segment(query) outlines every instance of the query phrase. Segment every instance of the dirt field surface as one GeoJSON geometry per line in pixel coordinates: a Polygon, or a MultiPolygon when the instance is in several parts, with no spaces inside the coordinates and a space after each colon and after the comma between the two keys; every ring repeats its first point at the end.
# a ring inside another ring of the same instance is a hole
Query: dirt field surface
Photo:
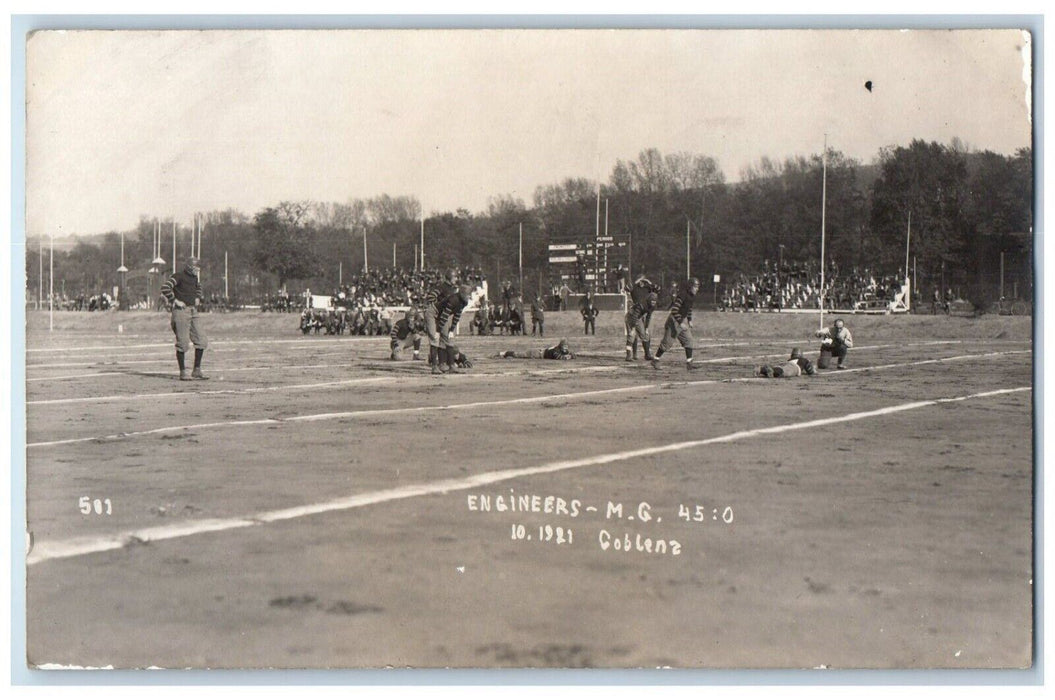
{"type": "Polygon", "coordinates": [[[788,380],[752,379],[753,365],[780,360],[796,345],[815,360],[817,316],[703,313],[695,321],[698,369],[688,373],[680,350],[665,355],[661,369],[624,361],[621,319],[615,313],[602,314],[596,336],[583,337],[576,313],[547,314],[547,337],[461,337],[461,348],[476,364],[460,375],[434,377],[423,362],[388,360],[388,338],[301,336],[295,315],[206,314],[208,382],[177,382],[172,340],[165,314],[57,314],[50,333],[47,314],[29,313],[27,336],[27,508],[32,544],[27,561],[27,648],[30,665],[196,668],[522,667],[831,668],[1022,668],[1032,664],[1033,548],[1032,348],[1030,318],[847,317],[856,344],[845,370],[788,380]],[[498,351],[540,349],[564,334],[580,357],[568,362],[495,358],[498,351]]]}

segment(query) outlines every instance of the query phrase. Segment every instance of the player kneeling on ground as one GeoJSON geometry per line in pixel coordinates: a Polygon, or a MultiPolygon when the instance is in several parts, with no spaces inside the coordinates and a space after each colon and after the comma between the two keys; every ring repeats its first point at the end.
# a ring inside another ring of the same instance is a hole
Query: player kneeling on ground
{"type": "Polygon", "coordinates": [[[663,338],[655,356],[651,363],[653,368],[658,369],[660,365],[659,361],[663,354],[672,347],[676,338],[686,352],[686,368],[691,371],[695,369],[693,362],[693,338],[691,332],[691,322],[693,301],[700,287],[700,281],[693,276],[684,282],[676,294],[665,325],[663,338]]]}
{"type": "Polygon", "coordinates": [[[803,356],[798,348],[794,348],[791,353],[789,360],[782,365],[764,365],[755,368],[754,375],[769,378],[788,378],[800,376],[804,374],[810,376],[815,375],[815,370],[812,362],[803,356]]]}
{"type": "Polygon", "coordinates": [[[821,353],[817,363],[819,369],[827,369],[831,358],[834,357],[837,361],[836,369],[846,369],[845,362],[848,350],[853,347],[853,341],[850,331],[846,328],[842,319],[836,319],[831,327],[821,329],[816,332],[816,336],[822,339],[821,353]]]}
{"type": "Polygon", "coordinates": [[[421,359],[419,353],[420,349],[421,337],[425,332],[424,315],[412,309],[408,311],[404,318],[394,324],[390,334],[391,360],[400,360],[401,350],[413,346],[413,360],[421,359]]]}
{"type": "MultiPolygon", "coordinates": [[[[438,346],[436,350],[436,363],[432,367],[432,374],[441,374],[445,372],[456,372],[455,366],[465,366],[457,364],[457,358],[460,353],[451,341],[451,335],[457,327],[462,312],[468,303],[473,289],[467,285],[462,285],[453,293],[441,299],[435,308],[437,313],[436,324],[438,346]]],[[[430,359],[432,354],[430,349],[430,359]]]]}
{"type": "Polygon", "coordinates": [[[529,359],[562,360],[571,360],[575,357],[570,348],[566,339],[563,339],[556,345],[536,350],[522,351],[518,354],[513,350],[503,351],[494,356],[497,358],[508,359],[512,358],[529,359]]]}

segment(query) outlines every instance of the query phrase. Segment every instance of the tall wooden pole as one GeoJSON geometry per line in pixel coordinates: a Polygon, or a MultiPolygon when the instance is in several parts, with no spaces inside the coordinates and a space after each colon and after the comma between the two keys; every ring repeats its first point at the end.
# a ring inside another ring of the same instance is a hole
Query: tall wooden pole
{"type": "Polygon", "coordinates": [[[687,218],[686,237],[686,251],[687,255],[686,260],[686,279],[691,278],[691,250],[690,245],[691,229],[690,231],[691,223],[687,218]]]}
{"type": "Polygon", "coordinates": [[[53,279],[54,238],[54,234],[51,234],[50,239],[49,275],[49,332],[53,331],[53,312],[54,308],[53,291],[53,279]]]}
{"type": "Polygon", "coordinates": [[[909,260],[911,233],[911,209],[908,213],[908,219],[906,239],[906,252],[904,274],[906,278],[908,278],[909,260]]]}
{"type": "Polygon", "coordinates": [[[522,294],[524,290],[523,283],[523,232],[522,221],[519,225],[519,255],[518,259],[519,275],[519,286],[518,288],[522,294]]]}
{"type": "Polygon", "coordinates": [[[821,243],[821,274],[820,297],[820,327],[824,328],[824,308],[825,286],[825,236],[826,214],[826,171],[827,149],[827,134],[825,134],[824,141],[824,150],[822,156],[822,210],[821,243]]]}
{"type": "Polygon", "coordinates": [[[363,226],[363,240],[364,262],[364,272],[367,273],[369,272],[368,263],[367,238],[367,231],[365,226],[363,226]]]}

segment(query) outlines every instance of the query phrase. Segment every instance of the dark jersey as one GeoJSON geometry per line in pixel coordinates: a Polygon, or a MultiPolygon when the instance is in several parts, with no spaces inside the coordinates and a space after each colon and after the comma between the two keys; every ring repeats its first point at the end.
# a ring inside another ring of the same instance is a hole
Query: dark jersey
{"type": "Polygon", "coordinates": [[[424,333],[424,328],[417,324],[413,324],[409,319],[405,318],[395,323],[390,334],[391,339],[401,341],[405,340],[409,335],[424,333]]]}
{"type": "Polygon", "coordinates": [[[540,320],[544,320],[544,305],[540,302],[536,301],[531,304],[531,310],[532,318],[540,320]]]}
{"type": "Polygon", "coordinates": [[[692,315],[692,308],[695,295],[691,294],[688,289],[682,288],[678,292],[674,298],[670,311],[670,315],[678,325],[686,321],[691,321],[692,315]]]}
{"type": "Polygon", "coordinates": [[[568,359],[574,358],[569,349],[567,352],[562,352],[560,344],[543,349],[542,355],[543,359],[553,360],[568,359]]]}
{"type": "Polygon", "coordinates": [[[640,320],[647,317],[651,313],[651,309],[648,309],[646,303],[634,303],[628,312],[626,321],[628,325],[633,326],[640,320]]]}
{"type": "Polygon", "coordinates": [[[195,305],[197,299],[202,297],[202,291],[198,277],[182,269],[170,277],[162,286],[160,292],[170,304],[177,299],[189,306],[195,305]]]}
{"type": "Polygon", "coordinates": [[[451,328],[455,327],[459,322],[461,314],[467,303],[457,292],[455,292],[444,297],[436,304],[437,328],[445,328],[448,321],[451,328]]]}
{"type": "Polygon", "coordinates": [[[644,278],[634,283],[630,294],[632,303],[644,305],[650,293],[654,293],[659,294],[661,290],[659,286],[654,284],[646,278],[644,278]]]}
{"type": "Polygon", "coordinates": [[[815,371],[814,367],[811,361],[804,357],[801,357],[793,360],[801,369],[803,374],[810,375],[814,375],[815,371]]]}

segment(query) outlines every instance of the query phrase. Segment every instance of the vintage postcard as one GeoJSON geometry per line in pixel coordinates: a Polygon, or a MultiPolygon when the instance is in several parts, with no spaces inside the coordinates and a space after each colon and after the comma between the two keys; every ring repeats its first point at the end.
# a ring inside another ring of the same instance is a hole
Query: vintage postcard
{"type": "Polygon", "coordinates": [[[510,29],[39,31],[26,38],[26,662],[30,668],[197,669],[549,668],[657,669],[1030,669],[1034,663],[1033,38],[1026,28],[934,29],[510,29]]]}

